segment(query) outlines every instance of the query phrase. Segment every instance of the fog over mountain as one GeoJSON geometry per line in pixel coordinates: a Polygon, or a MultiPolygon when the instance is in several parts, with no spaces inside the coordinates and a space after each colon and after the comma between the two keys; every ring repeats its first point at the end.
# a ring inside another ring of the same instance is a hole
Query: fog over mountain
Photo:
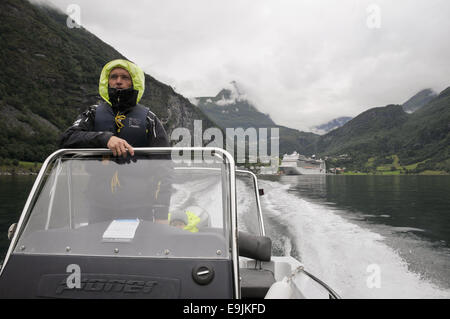
{"type": "Polygon", "coordinates": [[[348,117],[344,116],[332,120],[320,125],[315,126],[310,130],[313,132],[320,135],[325,134],[333,130],[342,126],[346,123],[352,119],[352,117],[348,117]]]}
{"type": "Polygon", "coordinates": [[[412,97],[402,105],[404,111],[408,113],[412,113],[418,110],[424,106],[439,94],[430,89],[424,89],[412,97]]]}

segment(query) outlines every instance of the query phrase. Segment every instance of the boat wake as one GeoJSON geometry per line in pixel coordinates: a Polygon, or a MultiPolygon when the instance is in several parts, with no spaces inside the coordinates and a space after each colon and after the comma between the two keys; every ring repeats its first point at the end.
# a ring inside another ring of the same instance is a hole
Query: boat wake
{"type": "MultiPolygon", "coordinates": [[[[309,202],[289,192],[289,186],[276,182],[260,180],[260,186],[264,188],[266,194],[261,197],[266,233],[273,241],[273,255],[278,256],[289,254],[302,262],[307,270],[331,286],[344,298],[450,298],[450,289],[443,288],[434,283],[424,272],[418,271],[408,263],[399,251],[391,247],[392,239],[343,217],[339,212],[327,206],[309,202]]],[[[181,185],[176,187],[177,191],[173,198],[174,202],[183,202],[185,198],[201,198],[203,203],[209,203],[207,210],[221,206],[221,199],[214,195],[218,186],[206,180],[200,183],[181,185]]],[[[250,199],[254,196],[241,180],[237,180],[238,223],[240,230],[257,233],[256,225],[250,222],[255,220],[250,216],[256,209],[250,199]]],[[[401,234],[408,230],[420,231],[419,229],[391,228],[391,232],[401,234]]],[[[423,265],[428,262],[422,260],[423,265]]]]}
{"type": "Polygon", "coordinates": [[[321,278],[337,291],[343,298],[450,298],[450,289],[443,288],[437,285],[423,274],[412,270],[410,266],[401,255],[387,243],[382,235],[340,216],[338,212],[327,206],[309,202],[288,192],[289,186],[277,182],[267,181],[259,181],[265,190],[265,195],[261,198],[267,233],[274,240],[274,255],[279,249],[280,253],[288,253],[300,260],[311,273],[321,278]]]}

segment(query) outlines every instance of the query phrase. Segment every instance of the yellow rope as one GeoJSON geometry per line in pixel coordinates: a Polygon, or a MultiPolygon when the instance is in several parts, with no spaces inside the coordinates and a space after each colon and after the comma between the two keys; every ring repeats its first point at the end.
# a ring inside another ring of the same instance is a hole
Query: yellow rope
{"type": "Polygon", "coordinates": [[[155,200],[159,199],[158,198],[159,193],[160,191],[161,181],[159,181],[157,185],[157,189],[155,193],[155,200]]]}
{"type": "Polygon", "coordinates": [[[117,187],[120,187],[120,182],[118,176],[118,172],[117,169],[111,180],[111,192],[114,193],[115,193],[117,187]]]}
{"type": "Polygon", "coordinates": [[[125,115],[121,115],[118,113],[115,117],[115,122],[118,128],[117,132],[120,132],[120,129],[125,126],[124,125],[122,122],[122,120],[126,119],[126,116],[125,115]]]}

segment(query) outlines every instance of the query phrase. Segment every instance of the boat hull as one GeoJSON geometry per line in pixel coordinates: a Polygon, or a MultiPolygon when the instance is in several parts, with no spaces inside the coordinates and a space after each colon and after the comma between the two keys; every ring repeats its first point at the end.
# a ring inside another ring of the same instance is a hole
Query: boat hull
{"type": "Polygon", "coordinates": [[[172,299],[177,298],[186,299],[223,298],[227,299],[237,297],[233,294],[231,261],[194,258],[193,259],[181,258],[174,259],[168,258],[146,258],[110,256],[81,256],[39,255],[13,254],[4,272],[0,278],[0,299],[21,298],[105,299],[128,299],[132,298],[145,299],[172,299]],[[198,284],[193,279],[193,272],[200,267],[207,267],[215,273],[211,282],[207,284],[198,284]],[[79,266],[80,287],[70,287],[68,282],[72,282],[75,277],[75,273],[65,272],[71,264],[79,266]]]}

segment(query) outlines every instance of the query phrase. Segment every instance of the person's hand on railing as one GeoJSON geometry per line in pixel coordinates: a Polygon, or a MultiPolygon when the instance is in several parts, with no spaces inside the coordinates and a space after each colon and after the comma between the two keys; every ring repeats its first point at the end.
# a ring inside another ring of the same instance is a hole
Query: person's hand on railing
{"type": "Polygon", "coordinates": [[[128,144],[126,140],[120,138],[115,136],[112,136],[109,140],[107,144],[107,147],[112,151],[114,156],[121,156],[125,157],[127,156],[127,152],[129,152],[131,156],[134,156],[134,152],[133,147],[129,144],[128,144]]]}

